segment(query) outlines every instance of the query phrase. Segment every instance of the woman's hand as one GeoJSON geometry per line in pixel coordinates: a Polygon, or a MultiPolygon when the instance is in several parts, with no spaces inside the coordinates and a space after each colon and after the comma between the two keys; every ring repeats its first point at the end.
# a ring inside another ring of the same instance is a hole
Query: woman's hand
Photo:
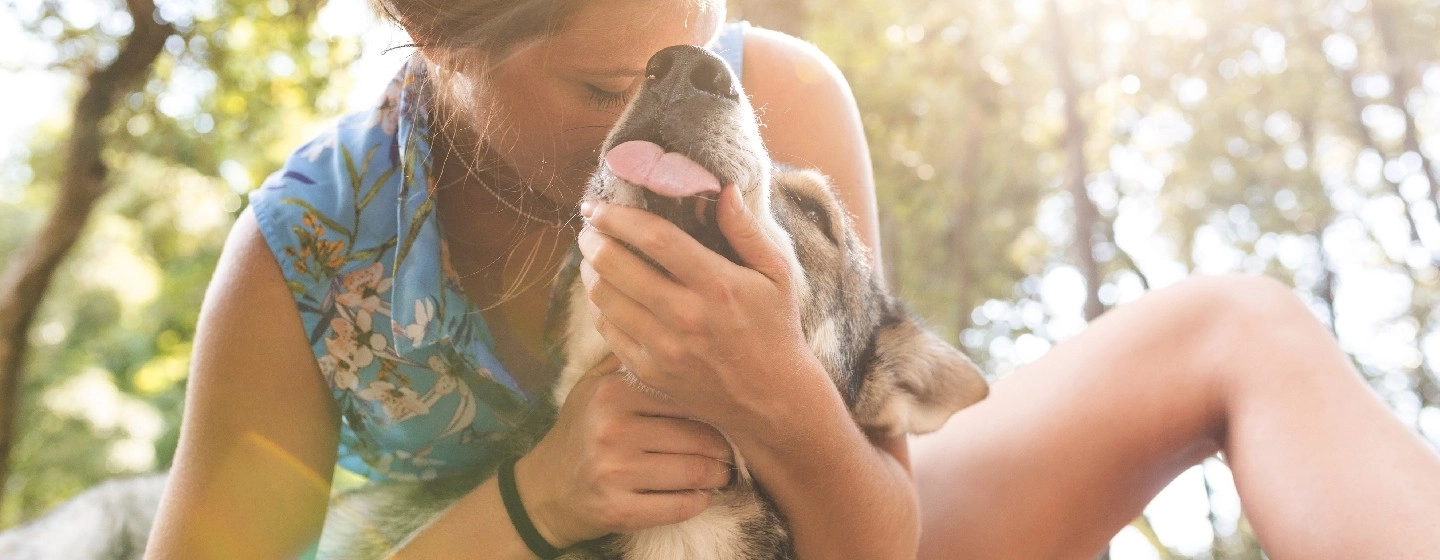
{"type": "Polygon", "coordinates": [[[580,235],[579,245],[583,255],[582,276],[593,304],[598,308],[596,327],[617,356],[643,383],[666,394],[695,415],[727,431],[766,431],[765,413],[785,401],[785,389],[814,385],[787,383],[787,376],[821,371],[803,336],[789,261],[749,212],[735,186],[722,188],[717,214],[718,225],[744,266],[738,266],[706,248],[669,221],[645,211],[612,204],[587,204],[583,210],[590,224],[580,235]],[[655,261],[670,274],[657,270],[628,248],[627,244],[655,261]]]}
{"type": "Polygon", "coordinates": [[[637,387],[618,372],[619,361],[611,357],[583,376],[566,398],[554,426],[531,452],[517,462],[517,482],[525,508],[549,543],[563,547],[612,533],[625,533],[686,520],[707,509],[714,492],[730,483],[733,460],[730,446],[714,428],[696,420],[679,407],[637,387]]]}

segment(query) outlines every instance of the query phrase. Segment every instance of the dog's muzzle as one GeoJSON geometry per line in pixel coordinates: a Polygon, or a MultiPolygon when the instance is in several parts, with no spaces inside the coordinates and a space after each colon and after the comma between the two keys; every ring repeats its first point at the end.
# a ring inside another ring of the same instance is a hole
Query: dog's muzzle
{"type": "Polygon", "coordinates": [[[619,180],[604,198],[619,198],[640,202],[645,209],[673,223],[712,250],[734,260],[733,251],[717,228],[715,211],[720,186],[732,183],[737,178],[727,176],[724,150],[730,139],[707,136],[706,123],[728,120],[740,109],[740,94],[733,76],[725,62],[707,50],[686,45],[665,48],[653,55],[647,64],[645,83],[604,146],[603,166],[619,180]],[[636,189],[632,196],[619,197],[615,190],[636,189]]]}

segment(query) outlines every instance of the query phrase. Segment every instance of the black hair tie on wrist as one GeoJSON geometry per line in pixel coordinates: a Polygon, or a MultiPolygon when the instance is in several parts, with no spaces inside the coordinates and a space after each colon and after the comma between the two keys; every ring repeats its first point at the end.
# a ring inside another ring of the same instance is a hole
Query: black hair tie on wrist
{"type": "Polygon", "coordinates": [[[500,464],[497,476],[497,482],[503,503],[513,527],[532,553],[544,560],[555,560],[563,552],[551,545],[539,532],[528,515],[519,494],[514,471],[518,457],[505,460],[500,464]]]}

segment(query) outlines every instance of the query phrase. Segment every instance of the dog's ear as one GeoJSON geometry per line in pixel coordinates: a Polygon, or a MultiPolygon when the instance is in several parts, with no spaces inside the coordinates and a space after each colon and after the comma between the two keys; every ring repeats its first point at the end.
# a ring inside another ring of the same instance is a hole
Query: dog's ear
{"type": "Polygon", "coordinates": [[[988,385],[972,361],[958,350],[927,329],[910,313],[897,305],[891,320],[882,326],[877,335],[874,354],[856,402],[855,412],[857,421],[869,430],[892,435],[907,433],[921,434],[939,429],[953,413],[982,399],[988,394],[988,385]]]}

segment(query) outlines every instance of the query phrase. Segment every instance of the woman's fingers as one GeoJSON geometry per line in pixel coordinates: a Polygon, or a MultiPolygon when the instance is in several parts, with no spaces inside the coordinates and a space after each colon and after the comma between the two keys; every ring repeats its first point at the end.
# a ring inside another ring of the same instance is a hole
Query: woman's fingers
{"type": "Polygon", "coordinates": [[[646,351],[636,340],[651,340],[654,334],[665,329],[659,325],[653,312],[647,307],[616,287],[606,279],[599,278],[597,273],[586,263],[581,263],[581,274],[588,287],[588,292],[591,302],[599,312],[595,314],[595,328],[608,343],[612,352],[620,361],[633,367],[640,367],[646,360],[646,351]]]}
{"type": "Polygon", "coordinates": [[[603,323],[607,322],[625,333],[632,340],[653,340],[667,332],[690,332],[704,327],[703,303],[697,294],[662,274],[613,238],[593,230],[587,230],[581,237],[581,251],[586,257],[581,266],[581,275],[591,302],[599,310],[597,328],[616,347],[616,352],[627,364],[636,365],[630,359],[636,356],[635,348],[622,347],[626,344],[612,340],[603,323]]]}
{"type": "Polygon", "coordinates": [[[610,530],[611,533],[627,533],[658,526],[669,525],[685,521],[697,516],[710,506],[714,493],[701,491],[633,493],[629,496],[630,503],[608,514],[615,521],[610,530]]]}
{"type": "Polygon", "coordinates": [[[597,203],[587,221],[595,230],[631,246],[648,257],[672,275],[680,284],[697,289],[710,285],[715,279],[720,270],[735,265],[723,257],[706,248],[671,222],[647,211],[615,204],[597,203]]]}
{"type": "Polygon", "coordinates": [[[732,450],[728,442],[716,429],[701,421],[674,417],[649,417],[637,428],[635,436],[642,444],[640,449],[646,453],[696,456],[703,457],[724,465],[730,465],[734,463],[732,450]]]}
{"type": "Polygon", "coordinates": [[[582,379],[601,376],[611,374],[620,371],[623,365],[619,358],[612,353],[607,355],[598,363],[582,375],[582,379]]]}
{"type": "Polygon", "coordinates": [[[717,225],[745,266],[758,272],[775,281],[788,281],[789,274],[787,261],[782,251],[766,233],[745,204],[739,188],[733,184],[723,188],[718,201],[717,225]]]}
{"type": "Polygon", "coordinates": [[[733,468],[729,465],[707,457],[692,455],[666,454],[648,454],[631,474],[630,486],[638,493],[644,494],[660,492],[709,491],[721,489],[727,486],[731,481],[733,468]]]}
{"type": "Polygon", "coordinates": [[[584,262],[621,292],[651,308],[663,307],[668,298],[676,296],[681,290],[672,279],[646,261],[615,238],[593,227],[587,227],[581,233],[578,240],[578,246],[584,258],[584,262]]]}

